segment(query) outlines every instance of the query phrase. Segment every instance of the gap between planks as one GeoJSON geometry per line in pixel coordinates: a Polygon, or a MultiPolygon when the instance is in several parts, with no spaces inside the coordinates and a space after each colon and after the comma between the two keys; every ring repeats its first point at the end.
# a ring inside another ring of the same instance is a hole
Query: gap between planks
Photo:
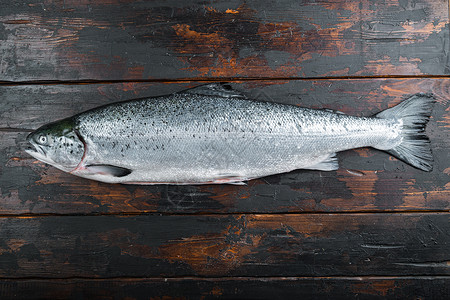
{"type": "Polygon", "coordinates": [[[127,277],[84,277],[80,276],[68,277],[20,277],[14,278],[0,277],[0,282],[14,282],[21,281],[48,280],[54,282],[64,282],[69,280],[80,281],[96,281],[100,282],[105,281],[131,281],[136,282],[153,281],[174,282],[186,280],[199,281],[239,281],[275,281],[280,280],[285,281],[308,280],[351,280],[355,281],[386,280],[409,280],[416,279],[425,280],[450,279],[450,275],[443,275],[429,276],[420,275],[416,276],[408,275],[389,276],[381,275],[366,275],[364,276],[228,276],[218,277],[196,276],[150,277],[135,277],[131,276],[127,277]]]}
{"type": "Polygon", "coordinates": [[[18,219],[50,217],[83,217],[106,216],[133,217],[136,216],[203,216],[220,217],[242,215],[240,216],[283,215],[331,215],[360,215],[383,214],[408,214],[412,215],[423,214],[449,214],[450,210],[415,210],[393,211],[386,210],[382,211],[372,210],[370,211],[352,211],[330,212],[310,212],[306,211],[302,212],[226,212],[198,212],[188,213],[166,212],[124,212],[102,213],[75,213],[71,214],[45,213],[40,213],[32,214],[34,213],[14,214],[0,214],[0,218],[18,218],[18,219]]]}
{"type": "Polygon", "coordinates": [[[98,84],[136,83],[174,83],[197,82],[235,82],[258,81],[292,81],[296,80],[301,81],[332,80],[356,80],[379,79],[419,79],[423,78],[436,79],[450,79],[450,75],[428,75],[382,75],[360,76],[329,76],[307,77],[228,77],[194,78],[158,79],[129,79],[107,80],[84,79],[78,80],[41,80],[19,81],[0,81],[0,86],[40,85],[75,85],[98,84]]]}

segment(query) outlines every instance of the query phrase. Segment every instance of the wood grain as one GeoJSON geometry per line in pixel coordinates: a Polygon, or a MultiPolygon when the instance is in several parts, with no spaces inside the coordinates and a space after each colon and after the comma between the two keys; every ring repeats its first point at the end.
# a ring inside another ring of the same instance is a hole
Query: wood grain
{"type": "Polygon", "coordinates": [[[450,229],[449,215],[444,213],[410,214],[318,214],[260,215],[256,214],[219,216],[215,215],[129,216],[73,216],[0,218],[0,229],[2,236],[0,247],[0,278],[65,278],[69,277],[108,278],[114,277],[245,276],[379,276],[414,275],[427,276],[450,275],[449,233],[450,229]]]}
{"type": "Polygon", "coordinates": [[[264,2],[251,0],[192,1],[68,0],[0,1],[0,299],[241,299],[246,298],[269,299],[450,299],[449,211],[450,207],[450,116],[449,1],[418,0],[356,1],[305,0],[264,2]],[[135,98],[167,94],[210,81],[227,81],[250,98],[315,108],[336,109],[352,115],[369,116],[394,105],[414,93],[433,93],[437,99],[428,129],[436,165],[431,173],[419,171],[377,150],[359,149],[339,153],[340,168],[337,172],[296,171],[251,181],[245,186],[217,185],[193,186],[131,186],[103,184],[69,175],[35,160],[24,153],[26,134],[39,126],[103,104],[135,98]]]}
{"type": "Polygon", "coordinates": [[[448,75],[450,71],[448,55],[449,33],[448,1],[419,0],[415,1],[305,1],[274,1],[268,6],[258,1],[217,1],[201,5],[196,1],[167,1],[162,4],[154,1],[93,1],[29,0],[19,3],[4,0],[0,4],[0,79],[13,81],[36,80],[68,80],[91,79],[107,80],[144,79],[281,77],[285,78],[329,76],[412,75],[424,74],[448,75]]]}
{"type": "Polygon", "coordinates": [[[335,172],[325,172],[301,170],[251,181],[245,186],[221,185],[191,186],[133,186],[104,184],[72,176],[35,160],[23,152],[27,130],[106,103],[133,98],[165,94],[198,84],[194,82],[173,84],[153,83],[78,85],[19,86],[0,87],[0,92],[7,101],[0,108],[1,131],[0,136],[0,189],[0,214],[44,213],[49,214],[90,214],[159,212],[178,213],[217,212],[222,213],[269,212],[274,213],[283,212],[432,211],[448,211],[450,204],[449,177],[450,173],[449,134],[449,111],[450,79],[374,79],[364,80],[274,81],[233,83],[234,87],[255,99],[278,102],[316,108],[331,108],[355,115],[370,115],[398,103],[415,92],[433,92],[437,99],[427,131],[431,139],[435,160],[434,170],[429,173],[417,170],[381,152],[371,149],[360,149],[339,153],[341,169],[335,172]]]}
{"type": "Polygon", "coordinates": [[[283,278],[160,278],[150,279],[112,279],[92,280],[80,279],[58,280],[0,280],[0,292],[3,300],[16,299],[119,299],[199,299],[269,299],[316,299],[320,298],[347,299],[354,294],[356,298],[385,299],[412,299],[411,294],[416,299],[445,299],[450,296],[449,277],[386,277],[308,278],[285,277],[283,278]]]}

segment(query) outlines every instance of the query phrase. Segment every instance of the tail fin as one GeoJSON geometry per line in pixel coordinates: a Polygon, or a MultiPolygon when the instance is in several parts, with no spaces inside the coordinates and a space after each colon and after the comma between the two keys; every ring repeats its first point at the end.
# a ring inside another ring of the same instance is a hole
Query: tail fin
{"type": "Polygon", "coordinates": [[[402,130],[402,141],[400,145],[386,151],[396,157],[410,164],[415,167],[425,171],[432,171],[433,158],[430,146],[430,142],[425,133],[425,128],[432,110],[432,106],[435,100],[432,94],[416,94],[392,108],[383,111],[377,114],[376,117],[386,119],[401,119],[403,123],[402,130]]]}

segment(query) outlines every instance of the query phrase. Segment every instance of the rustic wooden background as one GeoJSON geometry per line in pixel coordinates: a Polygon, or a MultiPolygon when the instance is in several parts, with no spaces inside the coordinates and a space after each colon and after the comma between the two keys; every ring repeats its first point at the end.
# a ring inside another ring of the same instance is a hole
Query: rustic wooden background
{"type": "Polygon", "coordinates": [[[450,109],[449,0],[393,0],[209,1],[53,0],[2,1],[0,8],[0,298],[172,299],[248,298],[261,299],[356,298],[385,299],[441,299],[450,297],[450,160],[449,149],[450,109]],[[236,88],[252,98],[317,108],[330,108],[356,115],[370,115],[398,103],[408,95],[419,92],[435,93],[437,100],[427,131],[431,139],[435,160],[434,170],[428,173],[417,170],[381,152],[371,149],[359,149],[339,153],[341,169],[332,172],[298,171],[251,181],[245,186],[221,185],[191,186],[129,186],[104,184],[71,176],[35,160],[23,153],[24,139],[29,131],[49,122],[104,104],[126,99],[165,94],[212,81],[229,81],[236,88]]]}

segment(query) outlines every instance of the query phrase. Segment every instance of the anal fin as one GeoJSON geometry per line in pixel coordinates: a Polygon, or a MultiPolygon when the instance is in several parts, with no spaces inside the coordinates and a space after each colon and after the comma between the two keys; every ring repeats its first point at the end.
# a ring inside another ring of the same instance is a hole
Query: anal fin
{"type": "Polygon", "coordinates": [[[316,170],[327,171],[331,171],[339,169],[338,159],[337,158],[336,153],[332,153],[327,156],[324,157],[324,159],[313,165],[306,167],[302,168],[305,169],[316,170]]]}
{"type": "Polygon", "coordinates": [[[205,183],[216,184],[222,184],[241,185],[247,185],[244,181],[248,180],[248,178],[246,178],[237,174],[227,173],[220,173],[222,174],[218,174],[216,178],[209,182],[205,182],[205,183]]]}

